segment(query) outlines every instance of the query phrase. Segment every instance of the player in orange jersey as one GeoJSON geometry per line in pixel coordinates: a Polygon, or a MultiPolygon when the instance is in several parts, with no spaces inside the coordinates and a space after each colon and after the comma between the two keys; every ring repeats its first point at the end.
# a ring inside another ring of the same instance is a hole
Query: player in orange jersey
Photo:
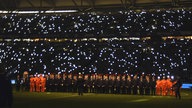
{"type": "Polygon", "coordinates": [[[43,77],[43,75],[40,75],[39,79],[40,79],[41,92],[45,92],[46,79],[46,78],[43,77]]]}
{"type": "Polygon", "coordinates": [[[167,82],[164,76],[163,79],[161,81],[162,93],[162,94],[164,97],[167,93],[167,82]]]}
{"type": "Polygon", "coordinates": [[[171,95],[172,93],[171,94],[172,90],[171,89],[173,85],[170,78],[169,78],[165,81],[167,81],[167,92],[168,90],[167,95],[171,95]]]}
{"type": "Polygon", "coordinates": [[[35,90],[35,79],[32,74],[31,76],[30,74],[30,92],[34,92],[35,90]]]}
{"type": "Polygon", "coordinates": [[[161,83],[160,85],[161,81],[159,76],[156,82],[156,95],[161,95],[161,83]]]}
{"type": "Polygon", "coordinates": [[[36,92],[40,92],[40,79],[37,75],[35,78],[35,82],[36,92]]]}

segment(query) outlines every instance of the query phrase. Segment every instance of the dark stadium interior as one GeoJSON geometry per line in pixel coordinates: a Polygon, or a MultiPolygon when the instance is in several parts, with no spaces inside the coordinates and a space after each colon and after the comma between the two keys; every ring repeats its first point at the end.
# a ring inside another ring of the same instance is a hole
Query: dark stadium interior
{"type": "Polygon", "coordinates": [[[81,11],[91,11],[99,9],[115,9],[120,8],[118,9],[123,9],[136,8],[134,9],[143,8],[150,8],[169,7],[167,8],[174,7],[190,7],[192,3],[192,1],[190,0],[5,0],[0,0],[1,1],[0,5],[0,9],[3,10],[29,10],[27,9],[34,10],[42,10],[67,9],[77,9],[81,11]]]}
{"type": "Polygon", "coordinates": [[[123,108],[127,107],[136,108],[146,107],[149,108],[158,108],[167,107],[172,108],[191,107],[192,93],[192,11],[192,0],[0,0],[0,108],[54,108],[75,108],[79,107],[88,108],[118,108],[123,108]]]}

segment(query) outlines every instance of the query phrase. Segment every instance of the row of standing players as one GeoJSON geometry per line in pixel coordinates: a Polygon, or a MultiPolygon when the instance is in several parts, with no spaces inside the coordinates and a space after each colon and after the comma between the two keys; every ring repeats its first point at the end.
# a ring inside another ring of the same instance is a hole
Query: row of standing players
{"type": "MultiPolygon", "coordinates": [[[[160,79],[156,79],[155,76],[146,75],[142,75],[140,76],[136,75],[132,77],[129,75],[99,75],[95,74],[91,75],[84,75],[80,74],[76,75],[68,74],[69,75],[63,74],[64,75],[58,74],[53,74],[42,76],[44,75],[39,74],[39,75],[32,76],[31,74],[29,78],[28,77],[24,78],[22,85],[25,90],[29,90],[31,92],[74,92],[95,93],[104,93],[109,94],[107,93],[118,94],[132,94],[137,95],[135,94],[146,95],[174,95],[174,91],[173,86],[175,82],[171,81],[171,79],[164,79],[166,78],[160,79]]],[[[19,83],[21,78],[17,77],[17,83],[16,87],[18,91],[19,90],[21,83],[19,83]]]]}

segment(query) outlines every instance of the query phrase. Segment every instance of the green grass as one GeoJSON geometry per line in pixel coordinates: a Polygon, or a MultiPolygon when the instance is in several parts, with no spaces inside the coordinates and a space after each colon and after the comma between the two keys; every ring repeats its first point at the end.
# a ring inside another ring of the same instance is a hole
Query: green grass
{"type": "Polygon", "coordinates": [[[40,93],[20,92],[14,92],[14,99],[13,108],[191,108],[192,106],[192,91],[182,91],[182,99],[178,101],[175,97],[171,96],[149,96],[129,95],[124,95],[104,94],[96,94],[84,93],[84,96],[78,96],[77,93],[40,93]]]}

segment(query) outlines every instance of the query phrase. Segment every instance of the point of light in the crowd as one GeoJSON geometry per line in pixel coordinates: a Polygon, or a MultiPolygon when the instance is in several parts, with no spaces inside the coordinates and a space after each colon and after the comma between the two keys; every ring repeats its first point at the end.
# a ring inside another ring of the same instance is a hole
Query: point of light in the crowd
{"type": "Polygon", "coordinates": [[[174,76],[171,76],[171,79],[174,80],[174,76]]]}
{"type": "Polygon", "coordinates": [[[133,74],[131,74],[131,77],[133,77],[133,74]]]}

